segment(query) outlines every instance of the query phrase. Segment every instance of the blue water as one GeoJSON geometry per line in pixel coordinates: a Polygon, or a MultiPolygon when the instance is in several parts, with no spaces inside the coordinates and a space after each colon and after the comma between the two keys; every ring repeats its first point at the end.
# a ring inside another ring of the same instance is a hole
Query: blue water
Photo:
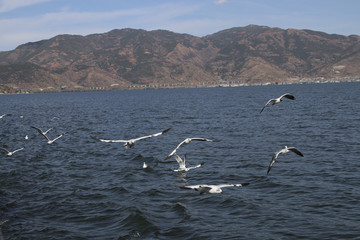
{"type": "Polygon", "coordinates": [[[0,119],[0,146],[12,150],[22,147],[26,149],[8,157],[0,151],[0,221],[8,220],[2,228],[4,239],[354,239],[359,237],[360,209],[360,83],[336,83],[332,84],[294,85],[224,88],[144,90],[105,92],[62,93],[18,95],[0,95],[0,115],[7,113],[13,114],[0,119]],[[171,172],[178,166],[174,158],[163,160],[186,137],[202,137],[219,140],[219,142],[193,142],[179,149],[178,154],[182,157],[186,153],[189,166],[205,162],[202,167],[185,173],[171,172]],[[195,191],[178,188],[185,185],[234,183],[250,182],[249,186],[224,188],[222,194],[200,194],[195,191]],[[121,143],[106,143],[93,141],[89,135],[110,139],[127,139],[159,132],[171,127],[170,131],[161,136],[137,142],[134,147],[126,150],[121,143]],[[280,156],[268,176],[266,172],[273,154],[285,146],[298,148],[305,156],[300,157],[292,153],[280,156]],[[259,115],[261,109],[268,99],[279,96],[287,91],[297,97],[294,101],[287,99],[277,105],[268,107],[259,115]],[[44,129],[53,128],[48,135],[52,138],[64,132],[63,138],[50,145],[30,125],[44,129]],[[148,169],[142,169],[143,161],[149,165],[148,169]]]}

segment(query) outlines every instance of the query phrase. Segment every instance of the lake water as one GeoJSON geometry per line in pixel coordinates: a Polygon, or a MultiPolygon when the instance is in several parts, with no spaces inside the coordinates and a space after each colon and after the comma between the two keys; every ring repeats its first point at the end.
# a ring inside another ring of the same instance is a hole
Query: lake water
{"type": "Polygon", "coordinates": [[[7,220],[2,229],[4,239],[352,239],[360,237],[360,83],[335,83],[331,84],[289,85],[227,88],[143,90],[103,92],[62,93],[18,95],[0,95],[0,115],[7,113],[13,114],[0,119],[0,146],[13,150],[22,147],[26,148],[9,157],[0,151],[0,221],[7,220]],[[163,160],[186,137],[202,137],[219,140],[219,142],[193,142],[180,148],[177,153],[182,157],[187,153],[187,164],[191,166],[204,161],[203,167],[184,173],[171,172],[179,166],[173,158],[163,160]],[[249,186],[224,188],[222,194],[200,194],[193,190],[180,189],[183,185],[237,183],[250,182],[249,186]],[[127,139],[159,132],[170,127],[170,131],[163,135],[137,142],[133,148],[124,149],[121,143],[95,142],[89,135],[107,139],[127,139]],[[265,174],[273,154],[285,146],[296,147],[303,153],[304,158],[292,153],[279,156],[270,173],[265,174]],[[260,114],[261,109],[268,99],[280,96],[287,92],[292,93],[297,100],[285,99],[282,103],[268,107],[260,114]],[[31,126],[39,127],[44,130],[53,128],[48,134],[51,139],[64,132],[63,137],[50,146],[31,126]],[[150,166],[146,169],[142,169],[143,161],[150,166]]]}

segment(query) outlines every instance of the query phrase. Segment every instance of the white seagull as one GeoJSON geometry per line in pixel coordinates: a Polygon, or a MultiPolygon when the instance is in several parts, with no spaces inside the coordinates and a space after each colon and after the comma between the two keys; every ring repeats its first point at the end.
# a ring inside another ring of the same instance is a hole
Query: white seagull
{"type": "Polygon", "coordinates": [[[148,164],[145,162],[143,162],[143,169],[144,169],[148,168],[148,164]]]}
{"type": "Polygon", "coordinates": [[[7,154],[7,156],[11,156],[15,153],[24,149],[25,148],[20,148],[13,151],[10,151],[4,148],[1,148],[0,146],[0,150],[2,150],[6,152],[7,154]]]}
{"type": "Polygon", "coordinates": [[[186,172],[192,169],[198,168],[202,166],[206,162],[202,162],[202,163],[192,167],[186,167],[185,160],[186,162],[186,155],[185,153],[184,159],[181,159],[175,152],[174,156],[179,165],[179,168],[177,169],[172,170],[176,172],[180,172],[184,171],[186,172]]]}
{"type": "Polygon", "coordinates": [[[55,142],[57,140],[63,136],[63,134],[62,134],[57,137],[53,139],[52,140],[48,138],[46,134],[52,129],[53,128],[51,128],[44,132],[39,128],[32,126],[31,127],[35,129],[47,140],[47,144],[51,144],[55,142]]]}
{"type": "Polygon", "coordinates": [[[124,147],[126,148],[130,147],[130,148],[134,146],[136,141],[153,137],[161,135],[169,131],[172,128],[169,128],[161,132],[150,135],[137,138],[126,140],[111,140],[101,139],[91,136],[90,137],[95,140],[98,141],[112,143],[124,143],[124,147]]]}
{"type": "Polygon", "coordinates": [[[0,120],[1,119],[6,116],[11,116],[13,114],[4,114],[0,116],[0,120]]]}
{"type": "Polygon", "coordinates": [[[270,99],[264,106],[260,112],[261,113],[267,105],[271,103],[273,105],[277,104],[283,101],[282,98],[285,98],[283,97],[293,100],[295,100],[295,97],[292,95],[288,93],[282,95],[278,98],[274,99],[270,99]]]}
{"type": "Polygon", "coordinates": [[[204,138],[187,138],[184,140],[179,144],[178,145],[165,159],[166,160],[172,157],[176,152],[182,145],[188,144],[192,141],[203,141],[214,142],[215,140],[208,139],[204,138]]]}
{"type": "Polygon", "coordinates": [[[205,193],[216,194],[222,193],[222,189],[220,188],[227,187],[241,187],[249,185],[249,183],[243,183],[241,184],[229,184],[211,185],[196,185],[186,186],[182,186],[179,188],[186,189],[193,189],[201,194],[205,193]]]}
{"type": "Polygon", "coordinates": [[[304,156],[299,150],[294,147],[289,147],[285,146],[285,148],[280,150],[281,151],[276,152],[273,156],[267,171],[267,175],[269,173],[278,156],[281,154],[285,154],[290,152],[291,151],[297,154],[298,155],[303,157],[304,156]]]}

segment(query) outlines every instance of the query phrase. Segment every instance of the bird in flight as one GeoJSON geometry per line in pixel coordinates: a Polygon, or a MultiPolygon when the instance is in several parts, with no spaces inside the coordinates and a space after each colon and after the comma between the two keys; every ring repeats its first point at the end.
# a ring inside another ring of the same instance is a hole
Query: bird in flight
{"type": "Polygon", "coordinates": [[[193,189],[201,194],[205,193],[216,194],[222,193],[222,188],[227,187],[241,187],[249,185],[249,183],[244,183],[240,184],[229,184],[211,185],[196,185],[186,186],[182,186],[179,188],[186,189],[193,189]]]}
{"type": "Polygon", "coordinates": [[[63,134],[62,134],[57,137],[53,139],[52,140],[48,138],[46,134],[52,129],[53,128],[51,128],[44,132],[39,128],[32,126],[30,126],[39,132],[47,141],[47,144],[51,144],[55,142],[57,140],[63,136],[63,134]]]}
{"type": "Polygon", "coordinates": [[[202,162],[202,163],[192,167],[186,167],[185,160],[186,162],[186,155],[185,153],[184,159],[181,159],[175,152],[174,156],[179,165],[179,168],[178,169],[174,169],[173,171],[178,172],[186,172],[192,169],[198,168],[202,166],[206,162],[202,162]]]}
{"type": "Polygon", "coordinates": [[[0,115],[0,119],[1,119],[6,116],[11,116],[13,114],[2,114],[4,115],[0,115]]]}
{"type": "Polygon", "coordinates": [[[264,110],[266,106],[270,104],[274,105],[279,103],[283,101],[282,99],[285,98],[292,99],[290,100],[295,100],[295,97],[292,95],[288,93],[286,93],[275,99],[270,99],[264,106],[261,110],[260,113],[264,110]]]}
{"type": "Polygon", "coordinates": [[[25,148],[20,148],[13,151],[10,151],[4,148],[1,148],[0,146],[0,150],[1,150],[7,153],[7,156],[11,156],[15,153],[24,149],[25,148]]]}
{"type": "Polygon", "coordinates": [[[304,156],[299,150],[294,147],[289,147],[285,146],[285,148],[280,150],[274,154],[271,161],[267,171],[267,173],[268,175],[270,171],[276,160],[280,154],[285,154],[290,152],[291,151],[302,157],[304,156]]]}
{"type": "Polygon", "coordinates": [[[127,140],[111,140],[101,139],[91,136],[90,137],[95,140],[98,141],[102,142],[115,143],[124,143],[124,147],[126,148],[130,147],[130,148],[134,146],[137,141],[153,137],[161,135],[169,131],[172,128],[169,128],[161,132],[146,136],[136,138],[127,140]]]}
{"type": "Polygon", "coordinates": [[[172,157],[176,152],[182,145],[188,144],[192,141],[203,141],[214,142],[214,140],[203,138],[187,138],[184,140],[179,144],[178,145],[165,159],[166,160],[172,157]]]}

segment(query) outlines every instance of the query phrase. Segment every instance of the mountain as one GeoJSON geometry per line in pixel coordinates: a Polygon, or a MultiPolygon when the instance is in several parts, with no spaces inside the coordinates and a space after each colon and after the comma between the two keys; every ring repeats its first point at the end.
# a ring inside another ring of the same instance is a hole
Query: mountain
{"type": "Polygon", "coordinates": [[[329,78],[360,77],[360,35],[345,36],[307,30],[271,28],[264,26],[249,25],[245,27],[238,27],[224,30],[201,38],[186,34],[180,34],[164,30],[149,31],[133,29],[112,30],[106,33],[83,36],[77,35],[59,35],[47,40],[22,44],[12,51],[0,52],[0,91],[47,91],[103,89],[120,89],[142,87],[172,87],[205,86],[220,82],[232,82],[248,84],[254,84],[270,82],[290,82],[303,78],[313,78],[320,77],[329,78]]]}

